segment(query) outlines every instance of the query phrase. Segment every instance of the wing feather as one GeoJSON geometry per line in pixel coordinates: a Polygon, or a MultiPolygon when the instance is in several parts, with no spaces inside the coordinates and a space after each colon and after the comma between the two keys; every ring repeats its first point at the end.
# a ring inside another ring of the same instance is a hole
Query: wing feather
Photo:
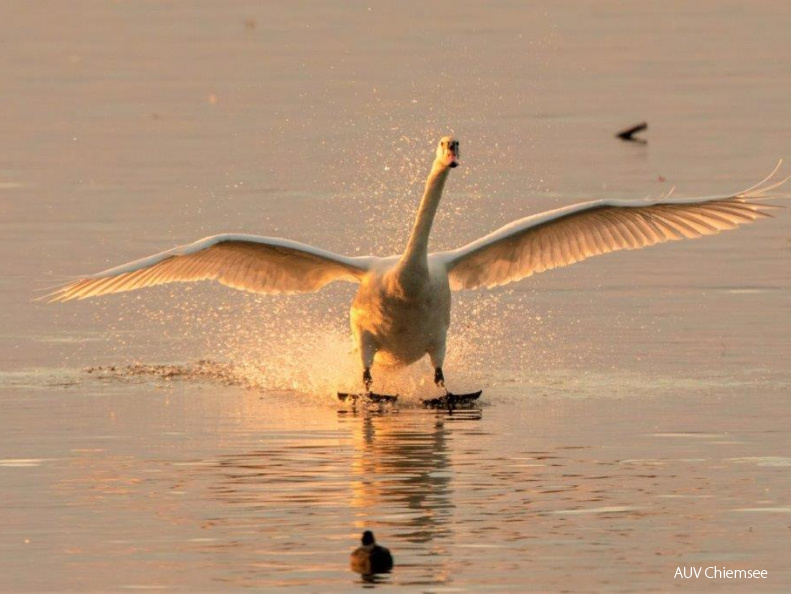
{"type": "Polygon", "coordinates": [[[369,257],[353,258],[342,256],[289,240],[248,235],[225,234],[211,237],[92,275],[74,280],[42,298],[51,302],[65,301],[121,292],[168,283],[213,280],[240,290],[262,293],[312,292],[335,280],[358,282],[371,266],[374,259],[369,257]]]}
{"type": "Polygon", "coordinates": [[[754,187],[735,195],[703,198],[663,198],[656,200],[600,200],[575,205],[518,220],[482,238],[456,250],[432,254],[432,258],[444,263],[448,271],[451,288],[455,290],[497,286],[528,277],[536,273],[572,264],[594,256],[625,249],[638,249],[660,243],[717,234],[772,215],[764,211],[778,206],[763,203],[764,200],[789,196],[774,192],[781,185],[777,183],[769,183],[771,176],[754,187]]]}

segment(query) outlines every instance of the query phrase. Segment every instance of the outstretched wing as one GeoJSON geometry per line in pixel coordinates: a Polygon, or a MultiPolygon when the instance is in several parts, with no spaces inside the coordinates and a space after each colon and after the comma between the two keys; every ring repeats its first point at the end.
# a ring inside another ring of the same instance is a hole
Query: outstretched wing
{"type": "Polygon", "coordinates": [[[293,241],[250,235],[225,234],[210,237],[111,269],[73,281],[42,298],[51,302],[59,302],[121,292],[168,283],[214,280],[236,289],[261,293],[313,292],[333,281],[340,280],[356,282],[363,276],[370,266],[371,258],[349,258],[293,241]]]}
{"type": "Polygon", "coordinates": [[[522,279],[536,273],[576,263],[591,257],[623,249],[638,249],[660,243],[715,234],[770,215],[762,211],[773,207],[759,201],[779,196],[770,192],[787,181],[766,185],[768,178],[756,186],[736,195],[704,198],[625,200],[599,200],[566,207],[518,220],[482,238],[456,250],[433,254],[447,266],[451,288],[455,290],[497,286],[522,279]]]}

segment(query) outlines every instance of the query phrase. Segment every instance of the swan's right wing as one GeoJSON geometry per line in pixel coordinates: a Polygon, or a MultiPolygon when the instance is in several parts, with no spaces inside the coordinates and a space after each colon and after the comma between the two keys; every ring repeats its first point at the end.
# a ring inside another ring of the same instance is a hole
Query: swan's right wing
{"type": "Polygon", "coordinates": [[[349,258],[293,241],[250,235],[225,234],[214,236],[95,274],[74,280],[41,299],[51,302],[59,302],[121,292],[168,283],[214,280],[236,289],[260,293],[312,292],[335,280],[358,282],[371,266],[372,257],[349,258]]]}
{"type": "Polygon", "coordinates": [[[455,290],[498,286],[548,270],[572,264],[591,257],[623,249],[638,249],[664,242],[715,234],[767,216],[763,210],[772,207],[759,201],[779,196],[768,193],[783,183],[766,185],[768,178],[764,182],[736,195],[722,197],[645,200],[600,200],[578,204],[518,220],[482,238],[456,250],[432,255],[447,267],[451,288],[455,290]]]}

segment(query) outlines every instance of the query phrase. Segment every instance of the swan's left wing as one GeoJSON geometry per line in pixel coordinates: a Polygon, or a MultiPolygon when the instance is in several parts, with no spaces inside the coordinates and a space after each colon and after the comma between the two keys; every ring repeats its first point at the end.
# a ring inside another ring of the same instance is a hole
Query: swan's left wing
{"type": "Polygon", "coordinates": [[[574,205],[521,219],[459,249],[431,255],[447,266],[451,288],[455,290],[498,286],[555,268],[569,265],[591,257],[623,249],[638,249],[660,243],[715,234],[770,215],[762,211],[773,207],[759,201],[779,196],[770,192],[785,182],[766,185],[768,179],[737,195],[702,198],[623,200],[599,200],[574,205]]]}

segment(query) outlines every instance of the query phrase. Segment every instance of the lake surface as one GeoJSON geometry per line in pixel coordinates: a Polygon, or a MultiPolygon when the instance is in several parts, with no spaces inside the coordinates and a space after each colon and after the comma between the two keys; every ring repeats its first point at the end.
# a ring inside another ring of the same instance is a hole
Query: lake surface
{"type": "Polygon", "coordinates": [[[285,588],[345,591],[368,587],[414,591],[788,591],[791,580],[786,554],[791,540],[791,223],[786,209],[757,225],[711,238],[610,255],[495,290],[456,294],[446,374],[451,390],[485,389],[480,407],[451,414],[421,409],[418,398],[434,393],[427,361],[397,375],[375,370],[377,385],[403,395],[398,407],[348,409],[334,400],[335,390],[358,389],[360,372],[348,335],[348,306],[355,288],[334,284],[316,295],[277,297],[246,295],[216,286],[168,287],[56,306],[31,301],[48,286],[223,231],[288,237],[348,255],[397,253],[404,246],[438,137],[451,131],[461,139],[461,166],[452,173],[434,230],[431,249],[451,249],[528,214],[593,198],[733,193],[764,178],[780,158],[791,159],[791,79],[784,56],[791,55],[791,6],[784,2],[619,2],[325,4],[318,2],[273,3],[43,2],[0,6],[0,131],[0,493],[0,591],[236,590],[285,588]],[[348,554],[368,527],[394,552],[397,570],[374,585],[348,571],[348,554]],[[767,580],[673,580],[677,566],[768,570],[767,580]],[[646,144],[619,142],[614,132],[647,119],[646,144]]]}

